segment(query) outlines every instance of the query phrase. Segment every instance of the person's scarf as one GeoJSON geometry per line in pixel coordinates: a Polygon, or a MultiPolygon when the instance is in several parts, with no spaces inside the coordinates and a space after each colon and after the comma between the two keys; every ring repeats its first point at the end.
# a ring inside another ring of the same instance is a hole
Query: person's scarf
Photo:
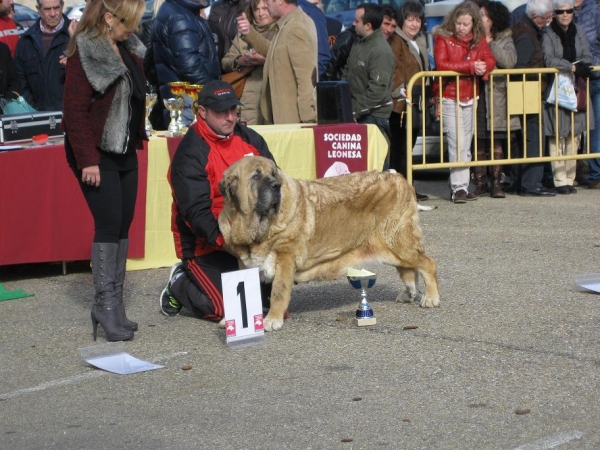
{"type": "Polygon", "coordinates": [[[556,20],[553,20],[550,26],[560,39],[563,49],[563,53],[562,57],[568,61],[571,62],[575,62],[577,57],[575,43],[576,39],[577,31],[576,27],[574,23],[570,23],[566,31],[558,24],[556,20]]]}

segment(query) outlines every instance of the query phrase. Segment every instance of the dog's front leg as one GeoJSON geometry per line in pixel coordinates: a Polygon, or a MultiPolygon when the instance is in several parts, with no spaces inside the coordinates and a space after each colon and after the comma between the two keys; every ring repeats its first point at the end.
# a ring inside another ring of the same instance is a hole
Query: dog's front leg
{"type": "Polygon", "coordinates": [[[290,301],[295,269],[293,255],[289,254],[278,254],[276,262],[274,278],[273,279],[270,303],[270,309],[264,321],[264,329],[267,331],[274,331],[279,330],[283,327],[284,319],[284,315],[289,305],[290,301]]]}

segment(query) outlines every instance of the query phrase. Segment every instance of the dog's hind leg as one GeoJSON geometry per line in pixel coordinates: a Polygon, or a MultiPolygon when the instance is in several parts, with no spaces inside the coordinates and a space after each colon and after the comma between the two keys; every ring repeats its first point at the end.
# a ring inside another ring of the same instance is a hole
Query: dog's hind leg
{"type": "Polygon", "coordinates": [[[396,297],[396,302],[411,303],[418,299],[419,292],[417,288],[418,280],[418,275],[417,271],[411,268],[401,267],[396,267],[397,270],[404,285],[404,290],[396,297]]]}
{"type": "Polygon", "coordinates": [[[420,300],[420,306],[429,308],[434,307],[438,307],[440,303],[437,280],[437,273],[436,264],[434,260],[427,256],[423,251],[412,253],[408,258],[405,254],[402,258],[398,258],[394,264],[406,289],[398,295],[395,302],[403,302],[408,303],[420,300]],[[419,275],[423,277],[425,288],[425,294],[418,293],[418,279],[419,275]]]}
{"type": "Polygon", "coordinates": [[[423,277],[425,286],[425,294],[422,296],[420,306],[425,308],[438,307],[440,304],[440,298],[438,289],[436,264],[434,260],[423,253],[420,253],[419,257],[419,261],[416,267],[422,277],[423,277]]]}

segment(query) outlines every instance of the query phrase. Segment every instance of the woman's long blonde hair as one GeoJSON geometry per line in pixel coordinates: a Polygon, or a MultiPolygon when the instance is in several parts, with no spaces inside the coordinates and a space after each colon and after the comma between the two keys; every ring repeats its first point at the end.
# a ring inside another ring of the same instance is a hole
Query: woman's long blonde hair
{"type": "Polygon", "coordinates": [[[439,27],[455,37],[455,28],[458,17],[465,15],[469,15],[472,17],[473,25],[472,29],[473,39],[473,44],[477,45],[481,39],[486,35],[483,26],[481,18],[480,9],[473,1],[468,0],[457,5],[448,15],[439,27]]]}
{"type": "Polygon", "coordinates": [[[145,9],[145,4],[144,0],[90,0],[86,6],[80,21],[71,39],[67,48],[67,56],[70,57],[75,53],[77,47],[76,42],[77,36],[81,33],[88,33],[93,37],[108,36],[109,31],[109,27],[103,17],[107,12],[112,14],[124,23],[131,31],[136,31],[139,27],[140,22],[145,9]]]}

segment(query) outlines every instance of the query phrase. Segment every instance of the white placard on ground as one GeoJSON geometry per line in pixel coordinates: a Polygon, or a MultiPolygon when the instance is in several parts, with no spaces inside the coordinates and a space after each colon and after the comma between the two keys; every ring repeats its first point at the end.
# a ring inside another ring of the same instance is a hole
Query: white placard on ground
{"type": "Polygon", "coordinates": [[[262,343],[264,339],[264,327],[259,275],[258,268],[252,268],[222,274],[223,295],[225,312],[225,323],[226,343],[231,348],[237,348],[262,343]]]}
{"type": "Polygon", "coordinates": [[[95,345],[78,349],[82,357],[87,363],[103,370],[114,373],[124,375],[136,373],[163,368],[162,366],[138,359],[125,352],[123,342],[122,341],[95,345]]]}

